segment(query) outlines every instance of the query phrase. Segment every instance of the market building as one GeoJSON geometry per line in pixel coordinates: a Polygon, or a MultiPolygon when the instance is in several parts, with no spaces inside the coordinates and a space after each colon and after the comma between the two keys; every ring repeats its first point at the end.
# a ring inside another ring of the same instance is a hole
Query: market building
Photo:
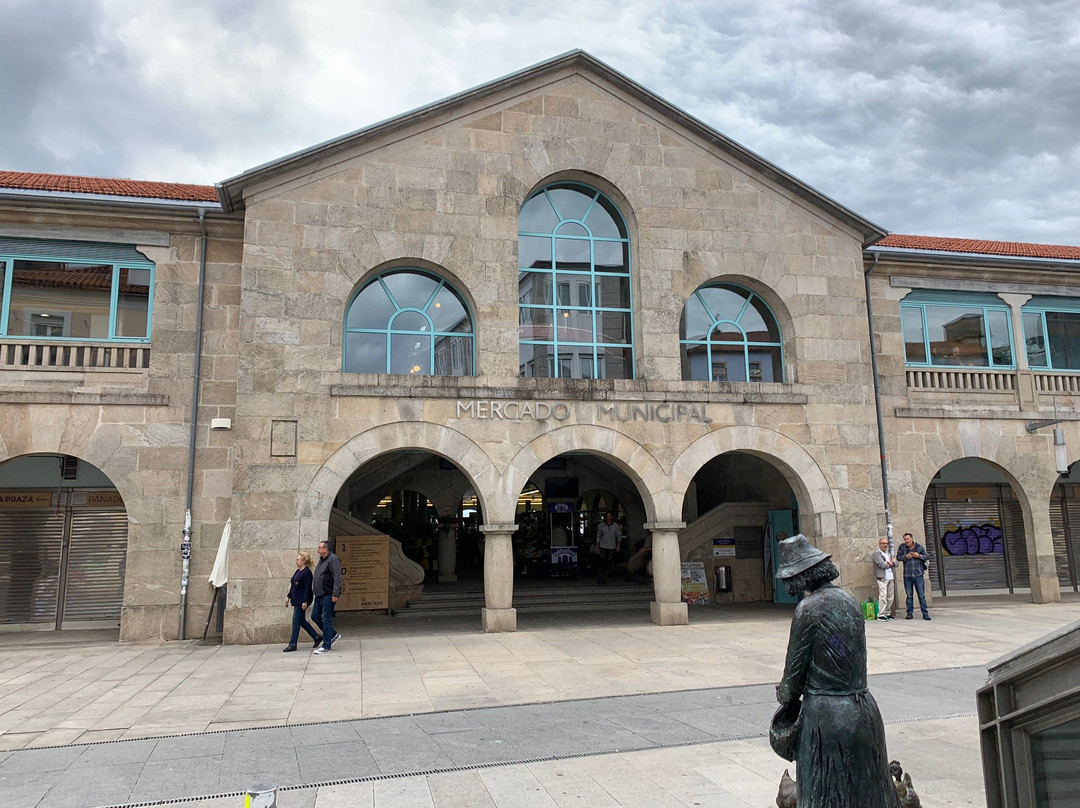
{"type": "Polygon", "coordinates": [[[275,642],[288,633],[282,595],[297,552],[327,538],[388,534],[389,604],[400,611],[445,593],[476,591],[475,613],[485,631],[515,630],[525,594],[537,606],[616,602],[629,587],[595,587],[587,577],[595,526],[612,510],[626,537],[618,561],[636,581],[643,615],[663,625],[688,622],[680,564],[700,559],[718,602],[778,599],[769,568],[770,540],[800,530],[837,559],[843,585],[863,597],[874,587],[868,557],[886,526],[877,404],[881,404],[889,495],[897,533],[911,529],[932,551],[931,588],[941,594],[1030,589],[1033,600],[1052,601],[1076,585],[1074,485],[1055,471],[1053,426],[1027,431],[1028,422],[1060,420],[1067,454],[1080,452],[1074,417],[1080,354],[1071,344],[1080,249],[892,236],[591,57],[577,51],[435,104],[278,160],[210,187],[0,172],[0,271],[4,275],[0,370],[0,624],[49,628],[120,620],[122,639],[188,636],[207,622],[214,589],[206,583],[227,521],[231,525],[224,641],[275,642]],[[185,554],[190,565],[185,607],[180,606],[185,554]]]}

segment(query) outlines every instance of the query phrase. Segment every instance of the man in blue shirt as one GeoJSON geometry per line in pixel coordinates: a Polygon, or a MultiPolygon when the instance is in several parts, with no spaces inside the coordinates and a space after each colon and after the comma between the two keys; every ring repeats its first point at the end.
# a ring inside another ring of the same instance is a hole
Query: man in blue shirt
{"type": "Polygon", "coordinates": [[[903,543],[897,550],[897,561],[903,562],[904,572],[904,584],[906,595],[906,619],[913,619],[913,592],[917,593],[922,614],[924,620],[931,620],[928,610],[925,595],[925,582],[924,577],[929,557],[927,552],[923,546],[915,542],[912,533],[904,533],[903,538],[903,543]]]}

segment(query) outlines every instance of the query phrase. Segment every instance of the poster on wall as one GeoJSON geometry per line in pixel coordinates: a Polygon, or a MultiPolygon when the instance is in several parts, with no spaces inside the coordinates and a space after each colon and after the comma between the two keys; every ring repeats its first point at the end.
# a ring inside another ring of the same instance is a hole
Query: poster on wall
{"type": "Polygon", "coordinates": [[[378,610],[389,609],[389,537],[384,535],[377,536],[337,537],[336,542],[336,552],[342,564],[342,594],[336,606],[336,611],[378,610]]]}
{"type": "Polygon", "coordinates": [[[681,564],[682,573],[681,578],[682,601],[690,605],[706,605],[710,604],[708,583],[704,563],[700,561],[686,561],[681,564]]]}

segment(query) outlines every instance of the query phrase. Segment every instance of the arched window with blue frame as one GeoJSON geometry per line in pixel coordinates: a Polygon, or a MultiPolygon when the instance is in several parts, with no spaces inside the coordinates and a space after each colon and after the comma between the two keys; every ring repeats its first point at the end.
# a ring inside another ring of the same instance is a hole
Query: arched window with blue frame
{"type": "Polygon", "coordinates": [[[908,294],[901,302],[900,308],[906,365],[911,367],[942,366],[960,366],[999,369],[1015,368],[1010,309],[999,297],[990,293],[968,293],[931,290],[917,290],[908,294]]]}
{"type": "Polygon", "coordinates": [[[768,305],[755,293],[735,284],[717,283],[701,287],[692,294],[684,307],[680,330],[682,376],[683,380],[729,382],[784,382],[782,336],[776,319],[768,305]]]}
{"type": "Polygon", "coordinates": [[[472,317],[463,299],[446,281],[431,273],[413,268],[396,268],[379,274],[356,294],[347,307],[344,328],[343,368],[345,372],[414,375],[464,376],[474,374],[474,338],[472,317]]]}
{"type": "Polygon", "coordinates": [[[629,379],[635,374],[630,265],[630,242],[624,220],[616,205],[606,195],[586,185],[565,182],[548,185],[531,196],[522,207],[519,219],[519,373],[525,377],[629,379]]]}

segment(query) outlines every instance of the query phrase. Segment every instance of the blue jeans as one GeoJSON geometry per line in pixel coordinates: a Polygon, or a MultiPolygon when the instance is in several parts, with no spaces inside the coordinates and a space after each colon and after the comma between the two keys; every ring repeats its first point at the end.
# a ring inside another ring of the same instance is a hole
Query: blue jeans
{"type": "Polygon", "coordinates": [[[306,618],[306,611],[302,609],[299,604],[293,604],[292,634],[288,645],[295,646],[297,643],[301,627],[314,641],[320,635],[311,627],[306,618]]]}
{"type": "Polygon", "coordinates": [[[322,630],[324,648],[329,650],[334,636],[334,606],[331,595],[315,596],[315,602],[312,608],[312,622],[322,630]]]}
{"type": "Polygon", "coordinates": [[[904,577],[904,584],[906,595],[906,609],[907,615],[912,615],[914,606],[913,591],[917,594],[923,616],[928,616],[928,611],[925,596],[925,581],[923,576],[917,577],[904,577]]]}

